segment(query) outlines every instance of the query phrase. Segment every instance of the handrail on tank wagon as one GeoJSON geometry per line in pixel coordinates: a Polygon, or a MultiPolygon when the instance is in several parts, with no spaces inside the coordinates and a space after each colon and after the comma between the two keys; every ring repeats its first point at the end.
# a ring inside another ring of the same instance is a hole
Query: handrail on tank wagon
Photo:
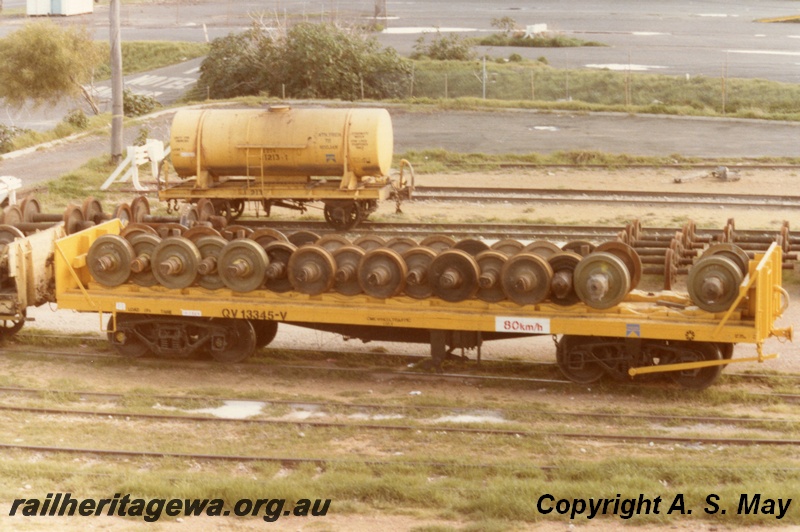
{"type": "Polygon", "coordinates": [[[763,344],[766,339],[773,337],[792,341],[792,327],[778,328],[774,326],[775,322],[789,306],[789,295],[782,287],[782,248],[773,242],[764,254],[756,254],[755,259],[749,262],[749,275],[744,279],[739,288],[739,295],[728,310],[722,317],[713,334],[718,335],[745,297],[749,295],[749,309],[753,316],[757,356],[742,358],[672,364],[634,368],[630,368],[628,372],[631,377],[642,374],[689,370],[741,362],[763,362],[768,359],[778,358],[779,354],[763,354],[763,344]]]}

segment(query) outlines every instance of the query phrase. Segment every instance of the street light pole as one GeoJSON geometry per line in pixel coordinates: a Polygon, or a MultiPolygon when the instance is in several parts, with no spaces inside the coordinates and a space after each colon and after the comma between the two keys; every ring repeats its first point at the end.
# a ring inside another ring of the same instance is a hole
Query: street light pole
{"type": "Polygon", "coordinates": [[[110,5],[110,54],[112,102],[111,162],[117,165],[122,159],[123,129],[123,82],[120,25],[120,0],[111,0],[110,5]]]}

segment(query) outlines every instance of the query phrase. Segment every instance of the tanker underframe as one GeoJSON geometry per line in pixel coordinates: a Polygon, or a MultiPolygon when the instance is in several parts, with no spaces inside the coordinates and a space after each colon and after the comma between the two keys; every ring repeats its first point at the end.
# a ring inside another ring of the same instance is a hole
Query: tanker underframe
{"type": "Polygon", "coordinates": [[[779,328],[774,325],[789,303],[781,284],[781,248],[774,245],[751,261],[734,302],[724,311],[710,312],[694,307],[686,294],[668,291],[656,293],[632,290],[620,304],[608,309],[595,309],[581,303],[565,307],[546,302],[525,306],[509,301],[494,303],[477,300],[450,302],[435,298],[421,300],[403,296],[381,299],[365,295],[347,296],[335,293],[309,295],[293,291],[277,293],[263,289],[241,292],[226,289],[210,290],[195,286],[181,289],[125,284],[111,288],[95,283],[87,269],[87,255],[93,242],[105,234],[119,234],[123,225],[116,219],[55,241],[56,298],[60,308],[100,313],[101,325],[106,324],[110,342],[120,354],[134,358],[149,353],[164,356],[187,357],[203,351],[224,362],[238,362],[273,339],[281,322],[366,340],[430,343],[433,366],[438,369],[453,349],[476,349],[479,361],[483,341],[534,335],[557,336],[556,362],[568,378],[579,383],[591,383],[607,375],[621,379],[662,372],[684,387],[702,389],[713,383],[725,365],[738,362],[765,361],[778,355],[763,353],[763,343],[770,337],[791,340],[792,328],[779,328]],[[755,344],[756,356],[733,358],[733,345],[739,343],[755,344]]]}

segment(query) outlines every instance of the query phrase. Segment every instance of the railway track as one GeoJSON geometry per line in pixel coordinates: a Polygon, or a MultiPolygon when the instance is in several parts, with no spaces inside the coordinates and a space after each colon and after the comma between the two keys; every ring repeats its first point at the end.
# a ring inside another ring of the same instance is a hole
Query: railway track
{"type": "Polygon", "coordinates": [[[644,192],[624,190],[569,190],[559,189],[447,187],[417,186],[414,193],[414,200],[489,203],[510,203],[602,204],[607,205],[631,204],[647,206],[692,207],[780,209],[781,210],[800,209],[800,196],[752,195],[682,192],[644,192]]]}
{"type": "MultiPolygon", "coordinates": [[[[356,365],[339,366],[330,364],[298,363],[291,364],[270,362],[268,366],[257,360],[239,362],[237,366],[251,367],[253,371],[267,367],[273,372],[337,374],[344,375],[364,375],[383,380],[406,379],[417,381],[453,381],[459,383],[467,382],[493,386],[504,384],[566,387],[575,386],[573,382],[562,378],[555,363],[539,362],[523,363],[529,369],[539,368],[542,373],[557,377],[537,377],[508,375],[508,369],[502,370],[503,364],[520,365],[496,360],[483,360],[488,364],[501,364],[497,367],[506,374],[487,374],[485,365],[483,370],[474,365],[459,372],[433,372],[423,369],[431,360],[429,356],[420,356],[362,353],[344,353],[337,351],[325,351],[313,350],[315,360],[325,360],[321,354],[336,355],[353,355],[377,359],[374,366],[356,365]],[[409,365],[397,370],[387,369],[380,359],[395,358],[413,361],[409,365]]],[[[55,351],[10,350],[5,348],[0,353],[21,354],[94,361],[98,360],[121,361],[120,355],[108,353],[82,353],[55,351]]],[[[149,366],[173,368],[193,368],[218,367],[218,362],[196,359],[156,358],[139,358],[133,363],[149,366]]],[[[800,378],[795,375],[759,375],[751,376],[747,374],[727,374],[722,375],[745,380],[775,381],[780,385],[800,378]]],[[[754,398],[778,401],[790,404],[800,403],[800,394],[784,393],[754,392],[747,394],[754,398]]],[[[615,386],[636,388],[643,386],[638,380],[631,383],[615,382],[615,386]]],[[[0,393],[21,389],[0,387],[0,393]]],[[[294,352],[305,352],[295,348],[294,352]]],[[[110,396],[115,394],[99,394],[110,396]]]]}

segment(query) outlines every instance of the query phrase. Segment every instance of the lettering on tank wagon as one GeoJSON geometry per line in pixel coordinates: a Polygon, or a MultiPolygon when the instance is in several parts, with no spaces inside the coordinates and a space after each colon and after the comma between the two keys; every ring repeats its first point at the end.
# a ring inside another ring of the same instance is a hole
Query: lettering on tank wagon
{"type": "Polygon", "coordinates": [[[499,332],[537,334],[550,334],[550,319],[541,318],[508,317],[500,316],[495,316],[495,331],[499,332]]]}

